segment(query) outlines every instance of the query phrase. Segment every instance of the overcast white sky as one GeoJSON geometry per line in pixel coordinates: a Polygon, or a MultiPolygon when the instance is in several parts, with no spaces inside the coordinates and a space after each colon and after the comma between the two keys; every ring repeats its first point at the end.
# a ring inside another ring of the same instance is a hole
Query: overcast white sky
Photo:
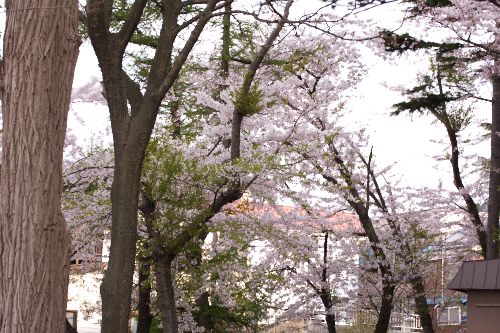
{"type": "MultiPolygon", "coordinates": [[[[443,171],[439,171],[434,168],[436,163],[432,156],[443,155],[443,149],[450,150],[445,145],[430,142],[430,140],[442,140],[449,142],[443,126],[439,124],[432,124],[433,117],[415,115],[411,117],[406,115],[394,117],[389,116],[393,104],[403,101],[403,98],[399,92],[392,91],[384,87],[381,83],[386,81],[389,86],[403,86],[409,88],[413,87],[417,73],[427,70],[429,65],[429,57],[422,52],[418,54],[400,56],[395,62],[385,60],[365,54],[370,66],[368,76],[358,88],[361,98],[353,100],[351,107],[359,117],[365,123],[372,140],[374,152],[380,162],[389,164],[397,161],[399,165],[394,169],[409,185],[435,187],[441,179],[446,188],[454,188],[451,172],[450,163],[442,161],[439,165],[443,171]]],[[[400,26],[398,20],[387,20],[400,15],[400,4],[383,5],[382,7],[362,13],[378,21],[377,25],[393,29],[400,26]]],[[[483,102],[476,102],[475,124],[491,121],[491,104],[483,102]]],[[[466,150],[465,154],[477,153],[482,156],[490,158],[489,142],[485,142],[471,149],[466,150]]],[[[482,92],[487,99],[491,96],[491,92],[487,84],[482,92]]],[[[415,34],[421,31],[411,31],[415,34]]]]}

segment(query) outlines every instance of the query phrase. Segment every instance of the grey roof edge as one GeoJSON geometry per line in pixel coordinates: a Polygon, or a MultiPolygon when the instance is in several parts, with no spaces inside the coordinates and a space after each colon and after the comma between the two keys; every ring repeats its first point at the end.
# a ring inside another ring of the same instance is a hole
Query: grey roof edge
{"type": "Polygon", "coordinates": [[[447,289],[459,291],[467,293],[468,290],[500,290],[500,283],[498,277],[500,273],[500,259],[485,259],[487,260],[465,261],[463,263],[459,270],[449,285],[447,289]],[[486,282],[483,282],[482,287],[472,287],[472,280],[477,279],[484,281],[490,280],[494,278],[497,282],[494,287],[495,288],[485,287],[486,282]],[[478,273],[477,264],[486,262],[486,271],[483,273],[478,273]],[[477,274],[481,274],[485,276],[477,276],[477,274]]]}
{"type": "Polygon", "coordinates": [[[459,291],[467,293],[467,290],[461,288],[460,285],[462,278],[463,271],[463,267],[465,262],[464,261],[460,267],[459,271],[458,271],[449,285],[447,289],[452,290],[459,291]]]}

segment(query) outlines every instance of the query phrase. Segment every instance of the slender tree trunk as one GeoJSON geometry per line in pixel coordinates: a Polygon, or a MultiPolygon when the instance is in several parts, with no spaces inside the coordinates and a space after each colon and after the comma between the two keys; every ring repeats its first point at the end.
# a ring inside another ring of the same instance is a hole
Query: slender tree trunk
{"type": "Polygon", "coordinates": [[[155,270],[155,274],[157,285],[157,293],[158,303],[161,313],[162,318],[161,319],[164,333],[174,333],[178,332],[178,325],[175,300],[172,271],[172,267],[171,267],[174,256],[167,254],[155,254],[156,258],[157,266],[155,270]]]}
{"type": "MultiPolygon", "coordinates": [[[[362,225],[371,243],[371,248],[376,257],[379,262],[378,265],[380,269],[382,280],[382,296],[380,308],[374,333],[386,333],[389,328],[391,314],[392,312],[395,287],[393,280],[394,280],[394,274],[391,265],[387,262],[387,258],[384,251],[380,246],[380,242],[371,219],[368,215],[368,212],[361,202],[355,203],[351,201],[351,206],[355,208],[362,225]]],[[[359,198],[359,193],[357,197],[359,198]]]]}
{"type": "Polygon", "coordinates": [[[3,141],[1,179],[0,262],[0,332],[17,333],[45,332],[62,333],[66,331],[65,308],[66,310],[70,254],[70,237],[61,211],[62,171],[62,160],[71,90],[80,41],[77,30],[77,0],[6,0],[7,19],[4,46],[2,101],[3,121],[3,141]]]}
{"type": "MultiPolygon", "coordinates": [[[[139,292],[139,320],[137,333],[148,333],[150,329],[153,317],[151,313],[150,305],[151,299],[151,283],[144,290],[143,282],[151,275],[151,264],[147,263],[148,264],[142,264],[139,273],[139,287],[141,288],[139,292]]],[[[154,251],[150,258],[145,259],[147,262],[152,261],[154,266],[156,265],[157,256],[155,255],[158,251],[157,247],[152,247],[156,245],[155,238],[158,232],[154,231],[156,203],[150,199],[151,195],[149,192],[142,191],[140,204],[138,206],[144,218],[149,237],[148,241],[146,242],[146,246],[151,248],[151,251],[154,251]]]]}
{"type": "Polygon", "coordinates": [[[326,314],[326,317],[325,315],[327,325],[328,333],[336,333],[336,319],[334,314],[326,314]]]}
{"type": "Polygon", "coordinates": [[[160,310],[163,329],[164,333],[177,333],[178,329],[178,325],[172,270],[171,268],[172,262],[175,258],[176,254],[170,254],[165,252],[165,247],[160,233],[155,228],[156,215],[155,214],[156,204],[151,198],[150,193],[142,193],[139,208],[144,216],[145,222],[152,245],[152,258],[154,265],[154,274],[157,286],[156,287],[158,306],[160,310]]]}
{"type": "MultiPolygon", "coordinates": [[[[229,71],[230,48],[231,38],[230,34],[231,28],[231,3],[226,4],[224,9],[225,13],[223,16],[222,25],[223,23],[222,43],[221,66],[222,73],[221,74],[223,78],[227,78],[229,71]]],[[[224,89],[227,87],[222,87],[220,88],[224,89]]]]}
{"type": "MultiPolygon", "coordinates": [[[[483,256],[486,256],[487,248],[487,234],[480,216],[478,208],[474,200],[468,193],[463,191],[464,187],[462,180],[459,162],[460,150],[458,146],[457,131],[454,125],[450,122],[450,118],[447,109],[447,103],[442,101],[441,112],[437,112],[436,110],[431,110],[431,112],[445,127],[447,131],[451,146],[451,156],[450,160],[452,167],[454,183],[455,186],[460,193],[466,204],[467,211],[470,215],[472,224],[473,224],[477,235],[483,256]]],[[[446,98],[443,88],[442,79],[441,68],[438,62],[437,71],[437,79],[440,97],[446,98]]]]}
{"type": "Polygon", "coordinates": [[[137,333],[149,333],[152,322],[153,317],[151,311],[151,284],[147,281],[150,275],[151,267],[150,263],[140,264],[139,273],[139,290],[138,313],[138,322],[137,333]]]}
{"type": "Polygon", "coordinates": [[[497,242],[499,229],[500,197],[500,124],[500,75],[496,74],[493,78],[492,126],[491,131],[491,149],[490,172],[489,194],[488,207],[488,221],[487,232],[488,242],[487,246],[486,259],[497,259],[499,255],[497,242]]]}
{"type": "MultiPolygon", "coordinates": [[[[196,301],[196,304],[198,308],[196,317],[195,318],[198,326],[205,328],[205,332],[210,332],[213,328],[213,317],[209,314],[210,307],[209,300],[210,294],[207,290],[206,292],[202,293],[196,301]]],[[[188,254],[188,261],[192,264],[192,268],[196,270],[200,270],[203,259],[203,249],[199,244],[204,244],[208,234],[206,227],[202,226],[202,230],[198,236],[198,243],[194,247],[188,254]]]]}
{"type": "Polygon", "coordinates": [[[393,283],[384,279],[382,291],[382,297],[380,310],[374,333],[387,333],[389,328],[391,313],[392,313],[394,292],[395,291],[395,287],[393,283]]]}
{"type": "MultiPolygon", "coordinates": [[[[471,196],[467,193],[462,193],[461,195],[466,203],[467,211],[471,216],[471,220],[476,232],[479,242],[483,256],[486,255],[487,249],[487,234],[484,228],[479,212],[478,208],[475,202],[471,196]]],[[[461,176],[459,165],[459,157],[460,151],[458,147],[458,142],[456,134],[451,128],[450,124],[445,124],[447,130],[451,145],[451,156],[450,161],[452,165],[453,175],[455,187],[460,191],[465,188],[464,187],[461,176]]]]}
{"type": "Polygon", "coordinates": [[[210,332],[214,327],[213,322],[213,318],[208,312],[210,308],[209,300],[209,296],[210,296],[209,292],[204,292],[196,301],[199,310],[196,319],[198,326],[205,328],[205,332],[210,332]]]}
{"type": "MultiPolygon", "coordinates": [[[[340,158],[340,154],[332,144],[331,148],[335,155],[334,160],[339,167],[342,176],[349,186],[349,191],[353,199],[347,199],[348,204],[354,209],[366,234],[367,237],[371,244],[370,247],[378,261],[378,267],[380,268],[382,280],[382,300],[374,333],[385,333],[389,330],[390,318],[392,311],[395,286],[393,282],[394,276],[391,265],[387,262],[387,258],[383,249],[380,245],[380,241],[377,234],[372,221],[369,215],[369,206],[365,206],[359,193],[353,185],[351,179],[351,175],[345,167],[344,161],[340,158]]],[[[338,185],[339,183],[336,179],[326,174],[322,174],[323,178],[333,184],[338,185]]]]}
{"type": "Polygon", "coordinates": [[[424,333],[434,333],[434,330],[430,313],[425,295],[425,290],[422,277],[418,276],[411,280],[412,286],[415,296],[414,296],[416,311],[420,318],[420,322],[424,333]]]}
{"type": "MultiPolygon", "coordinates": [[[[332,310],[335,304],[334,300],[331,294],[331,290],[324,287],[320,289],[316,287],[308,279],[308,284],[314,289],[320,298],[322,302],[325,309],[326,314],[325,318],[327,325],[328,333],[336,333],[336,319],[335,315],[332,310]]],[[[324,284],[328,283],[328,278],[329,276],[327,267],[329,262],[328,255],[328,248],[329,232],[325,231],[324,237],[323,250],[323,267],[321,277],[321,282],[324,284]]]]}

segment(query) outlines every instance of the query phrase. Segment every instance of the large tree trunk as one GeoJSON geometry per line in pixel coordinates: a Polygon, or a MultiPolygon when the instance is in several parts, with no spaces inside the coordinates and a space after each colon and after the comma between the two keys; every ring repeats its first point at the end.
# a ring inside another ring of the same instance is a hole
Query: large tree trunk
{"type": "Polygon", "coordinates": [[[3,145],[1,178],[0,263],[0,331],[12,333],[23,332],[41,332],[62,333],[66,331],[65,308],[66,310],[70,257],[70,237],[61,211],[62,171],[62,159],[71,91],[79,44],[77,13],[78,0],[7,0],[6,4],[7,20],[4,44],[3,111],[3,145]]]}
{"type": "Polygon", "coordinates": [[[489,189],[488,212],[488,222],[487,231],[488,241],[487,246],[486,259],[497,259],[499,254],[497,238],[498,238],[500,203],[500,194],[499,190],[500,186],[500,135],[498,134],[500,131],[500,77],[497,73],[493,78],[493,91],[492,114],[491,143],[490,178],[489,189]]]}

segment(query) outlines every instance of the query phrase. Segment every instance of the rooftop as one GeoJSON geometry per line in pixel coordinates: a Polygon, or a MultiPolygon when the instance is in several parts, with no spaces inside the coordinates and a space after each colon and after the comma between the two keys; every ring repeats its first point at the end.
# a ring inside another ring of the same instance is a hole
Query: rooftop
{"type": "Polygon", "coordinates": [[[471,289],[478,290],[500,290],[500,259],[492,259],[490,260],[467,261],[462,264],[462,266],[450,284],[448,289],[466,292],[471,289]]]}

